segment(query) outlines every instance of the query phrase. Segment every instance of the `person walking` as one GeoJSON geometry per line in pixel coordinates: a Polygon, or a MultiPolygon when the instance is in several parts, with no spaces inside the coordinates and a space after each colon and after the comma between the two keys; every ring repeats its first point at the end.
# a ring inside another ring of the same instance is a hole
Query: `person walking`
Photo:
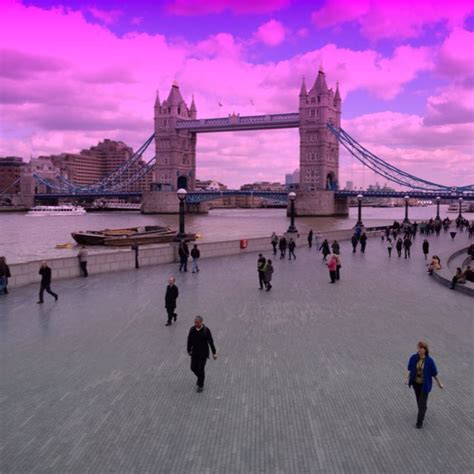
{"type": "Polygon", "coordinates": [[[367,241],[367,236],[365,232],[363,232],[359,239],[360,240],[361,248],[362,249],[360,249],[362,253],[366,253],[365,252],[367,241]]]}
{"type": "Polygon", "coordinates": [[[330,255],[331,251],[330,252],[329,244],[327,239],[324,239],[324,240],[319,248],[319,251],[322,251],[323,257],[323,261],[327,261],[327,256],[330,255]]]}
{"type": "Polygon", "coordinates": [[[416,428],[420,430],[423,426],[424,419],[427,408],[427,404],[428,396],[432,388],[432,378],[434,378],[439,388],[444,390],[444,386],[439,379],[435,362],[430,356],[427,342],[420,341],[417,345],[417,352],[410,357],[408,364],[408,374],[405,382],[409,387],[413,387],[415,393],[418,409],[416,428]]]}
{"type": "Polygon", "coordinates": [[[88,253],[85,247],[83,245],[77,256],[79,260],[80,270],[81,273],[83,277],[88,277],[87,264],[88,257],[88,253]]]}
{"type": "Polygon", "coordinates": [[[40,268],[39,273],[41,276],[41,280],[40,287],[38,304],[44,304],[43,296],[45,291],[54,297],[56,302],[58,299],[58,295],[52,291],[50,287],[52,278],[52,272],[46,261],[43,261],[40,268]]]}
{"type": "Polygon", "coordinates": [[[257,267],[259,282],[259,290],[263,290],[266,285],[265,284],[265,273],[266,259],[261,252],[258,256],[257,267]]]}
{"type": "Polygon", "coordinates": [[[4,256],[0,257],[0,294],[8,294],[8,280],[11,276],[10,268],[9,267],[6,262],[6,258],[4,256]]]}
{"type": "Polygon", "coordinates": [[[293,238],[290,238],[289,241],[288,245],[289,255],[289,260],[291,260],[292,255],[294,260],[295,258],[296,260],[295,252],[296,244],[293,238]]]}
{"type": "Polygon", "coordinates": [[[273,248],[273,255],[276,255],[277,253],[277,248],[279,240],[278,237],[275,232],[273,232],[271,238],[271,244],[273,248]]]}
{"type": "Polygon", "coordinates": [[[410,250],[412,243],[410,239],[411,238],[406,237],[403,242],[404,254],[404,258],[406,259],[411,257],[410,252],[410,250]]]}
{"type": "Polygon", "coordinates": [[[334,241],[331,246],[332,250],[332,253],[338,255],[340,254],[340,246],[336,239],[334,241]]]}
{"type": "Polygon", "coordinates": [[[131,249],[134,253],[135,261],[135,269],[139,269],[139,245],[135,242],[134,242],[131,247],[131,249]]]}
{"type": "Polygon", "coordinates": [[[264,276],[266,289],[267,292],[271,290],[272,289],[271,280],[272,282],[272,277],[274,270],[271,259],[268,259],[265,266],[264,276]]]}
{"type": "Polygon", "coordinates": [[[327,264],[330,276],[330,283],[335,283],[336,281],[337,267],[337,256],[335,255],[331,255],[327,264]]]}
{"type": "Polygon", "coordinates": [[[176,302],[179,295],[179,291],[176,285],[176,281],[175,277],[169,277],[168,284],[166,289],[165,300],[165,307],[167,311],[167,322],[165,326],[172,326],[172,320],[177,321],[177,315],[175,311],[176,309],[176,302]]]}
{"type": "Polygon", "coordinates": [[[339,281],[340,279],[340,270],[342,266],[341,262],[341,258],[339,254],[334,254],[336,258],[337,262],[336,269],[336,281],[339,281]]]}
{"type": "Polygon", "coordinates": [[[402,241],[399,237],[396,243],[396,248],[398,257],[401,258],[402,250],[403,246],[403,242],[402,241]]]}
{"type": "Polygon", "coordinates": [[[353,254],[354,252],[355,254],[358,243],[359,240],[355,232],[351,238],[351,242],[353,250],[353,254]]]}
{"type": "Polygon", "coordinates": [[[189,249],[187,244],[184,240],[180,245],[178,250],[178,254],[180,258],[180,263],[179,272],[183,272],[181,271],[187,272],[187,264],[189,256],[189,249]]]}
{"type": "Polygon", "coordinates": [[[391,258],[391,254],[393,247],[392,240],[388,237],[386,241],[386,245],[388,253],[389,258],[391,258]]]}
{"type": "Polygon", "coordinates": [[[424,259],[427,260],[427,256],[429,252],[429,243],[427,239],[424,239],[422,246],[422,250],[424,255],[424,259]]]}
{"type": "Polygon", "coordinates": [[[282,236],[279,241],[280,259],[284,259],[286,254],[287,242],[285,237],[283,236],[282,236]]]}
{"type": "Polygon", "coordinates": [[[308,245],[310,249],[312,248],[313,238],[313,230],[311,229],[308,234],[307,241],[308,239],[308,245]]]}
{"type": "Polygon", "coordinates": [[[200,272],[198,264],[198,261],[200,257],[200,251],[198,248],[197,244],[194,244],[194,245],[191,251],[192,265],[192,273],[200,272]]]}
{"type": "Polygon", "coordinates": [[[211,349],[214,361],[217,359],[217,353],[210,329],[203,324],[203,318],[200,316],[196,316],[194,323],[189,332],[187,342],[187,352],[191,359],[191,371],[197,376],[197,392],[200,393],[203,391],[205,378],[205,366],[210,353],[209,348],[211,349]]]}

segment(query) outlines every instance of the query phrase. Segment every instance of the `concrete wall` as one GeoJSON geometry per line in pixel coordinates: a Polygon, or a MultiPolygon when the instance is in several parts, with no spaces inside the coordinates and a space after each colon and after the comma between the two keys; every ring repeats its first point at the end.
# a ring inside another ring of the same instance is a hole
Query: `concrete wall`
{"type": "MultiPolygon", "coordinates": [[[[247,248],[240,249],[240,240],[236,240],[217,242],[198,242],[202,259],[216,257],[238,255],[243,253],[264,252],[268,255],[271,250],[270,237],[247,239],[247,248]]],[[[135,261],[134,252],[127,249],[103,254],[89,255],[88,262],[88,274],[95,274],[134,269],[135,261]]],[[[175,262],[179,261],[177,244],[168,244],[140,249],[139,256],[140,267],[175,262]]],[[[12,276],[9,280],[9,287],[17,287],[40,281],[39,270],[41,260],[18,264],[11,264],[10,268],[12,276]]],[[[53,273],[53,280],[72,278],[81,276],[77,257],[62,258],[49,259],[48,263],[53,273]]],[[[350,239],[353,233],[351,229],[335,231],[318,234],[319,239],[337,240],[341,241],[350,239]]],[[[291,235],[296,241],[298,247],[307,246],[307,234],[299,234],[300,237],[291,235]]],[[[368,231],[367,236],[379,235],[379,231],[368,231]]]]}

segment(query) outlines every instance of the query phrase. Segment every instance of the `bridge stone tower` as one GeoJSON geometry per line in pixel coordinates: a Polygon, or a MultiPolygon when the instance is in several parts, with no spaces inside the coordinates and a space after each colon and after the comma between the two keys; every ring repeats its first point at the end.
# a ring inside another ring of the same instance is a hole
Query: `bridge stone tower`
{"type": "Polygon", "coordinates": [[[189,108],[182,97],[178,85],[174,83],[166,100],[160,103],[159,94],[157,93],[154,109],[155,125],[155,137],[157,164],[155,170],[155,182],[162,186],[162,190],[175,191],[181,187],[191,192],[195,187],[196,153],[196,134],[185,130],[176,130],[176,120],[185,120],[196,119],[197,110],[193,99],[189,108]]]}
{"type": "MultiPolygon", "coordinates": [[[[176,193],[177,189],[184,188],[189,192],[195,190],[196,174],[196,133],[186,130],[176,129],[177,120],[194,120],[197,116],[197,110],[193,98],[189,108],[181,94],[178,84],[174,81],[167,99],[161,103],[158,92],[154,104],[155,153],[157,158],[154,173],[154,182],[152,191],[144,193],[143,200],[142,213],[178,213],[178,201],[176,193]]],[[[199,204],[191,205],[187,204],[187,212],[207,212],[207,204],[199,204]]]]}
{"type": "Polygon", "coordinates": [[[339,179],[339,143],[327,127],[328,122],[340,128],[341,110],[341,100],[338,85],[335,92],[328,88],[324,72],[321,67],[313,86],[308,93],[304,79],[303,80],[299,97],[299,110],[300,124],[299,128],[300,140],[300,181],[295,205],[297,215],[303,216],[348,215],[347,199],[335,199],[334,191],[338,189],[339,179]]]}

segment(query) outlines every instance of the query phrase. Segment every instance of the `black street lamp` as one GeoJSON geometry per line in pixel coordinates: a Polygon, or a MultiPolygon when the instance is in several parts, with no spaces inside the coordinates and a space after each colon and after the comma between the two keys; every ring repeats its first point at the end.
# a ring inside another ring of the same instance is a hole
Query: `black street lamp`
{"type": "Polygon", "coordinates": [[[185,201],[187,196],[187,192],[184,188],[177,189],[177,194],[179,201],[179,232],[175,239],[180,241],[186,238],[185,227],[185,201]]]}
{"type": "Polygon", "coordinates": [[[358,194],[357,196],[358,204],[358,218],[356,226],[360,226],[361,227],[363,226],[362,217],[362,202],[363,196],[362,194],[358,194]]]}
{"type": "Polygon", "coordinates": [[[289,229],[288,227],[287,233],[296,233],[298,232],[295,226],[295,205],[294,203],[296,198],[296,194],[293,192],[288,193],[288,197],[290,201],[290,220],[291,218],[289,229]]]}
{"type": "Polygon", "coordinates": [[[458,199],[459,203],[459,214],[458,218],[461,219],[463,218],[462,213],[462,206],[463,198],[461,197],[458,199]]]}
{"type": "Polygon", "coordinates": [[[408,216],[408,210],[409,200],[411,198],[407,195],[404,196],[405,202],[405,217],[403,221],[403,223],[408,224],[410,223],[408,216]]]}
{"type": "Polygon", "coordinates": [[[438,195],[438,197],[436,197],[437,211],[436,218],[434,219],[440,221],[440,203],[441,199],[438,195]]]}

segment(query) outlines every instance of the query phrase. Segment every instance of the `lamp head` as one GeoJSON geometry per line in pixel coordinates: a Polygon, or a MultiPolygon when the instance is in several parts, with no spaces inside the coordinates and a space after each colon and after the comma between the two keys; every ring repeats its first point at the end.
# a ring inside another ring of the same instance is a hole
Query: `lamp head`
{"type": "Polygon", "coordinates": [[[408,195],[405,195],[404,198],[407,202],[410,198],[408,195]]]}
{"type": "Polygon", "coordinates": [[[292,192],[291,191],[288,195],[288,196],[291,201],[294,201],[296,198],[296,193],[292,192]]]}
{"type": "Polygon", "coordinates": [[[460,201],[458,202],[461,202],[463,201],[463,198],[461,197],[460,196],[458,200],[460,201]]]}
{"type": "Polygon", "coordinates": [[[181,188],[177,190],[177,194],[180,201],[184,201],[185,200],[187,195],[187,191],[185,189],[181,188]]]}
{"type": "Polygon", "coordinates": [[[438,196],[437,198],[436,196],[436,201],[439,202],[440,202],[441,198],[438,196]]]}
{"type": "Polygon", "coordinates": [[[357,198],[360,202],[363,198],[363,195],[362,194],[358,194],[357,197],[357,198]]]}

